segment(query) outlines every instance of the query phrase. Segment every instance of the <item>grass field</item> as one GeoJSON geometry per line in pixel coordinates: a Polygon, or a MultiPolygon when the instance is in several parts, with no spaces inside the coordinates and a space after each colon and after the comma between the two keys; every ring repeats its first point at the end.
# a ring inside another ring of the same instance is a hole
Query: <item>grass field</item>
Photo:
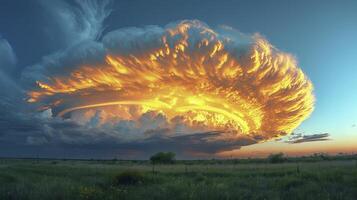
{"type": "Polygon", "coordinates": [[[309,199],[313,200],[320,199],[357,199],[357,164],[355,160],[335,161],[328,161],[272,164],[262,163],[204,163],[199,161],[191,163],[181,163],[170,165],[156,165],[153,173],[152,165],[147,162],[117,161],[97,161],[59,160],[1,159],[0,164],[0,199],[31,199],[35,200],[50,199],[163,199],[258,199],[309,199]]]}

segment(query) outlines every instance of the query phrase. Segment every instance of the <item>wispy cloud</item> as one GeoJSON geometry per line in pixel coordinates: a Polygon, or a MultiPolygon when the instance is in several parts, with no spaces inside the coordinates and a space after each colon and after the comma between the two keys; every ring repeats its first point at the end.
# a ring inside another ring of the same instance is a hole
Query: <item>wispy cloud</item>
{"type": "Polygon", "coordinates": [[[39,2],[42,6],[46,15],[50,20],[46,26],[47,34],[58,37],[53,39],[61,40],[59,44],[63,48],[71,46],[86,40],[97,40],[100,38],[105,27],[104,25],[104,21],[111,13],[110,4],[111,6],[111,1],[107,0],[100,1],[96,0],[77,0],[73,2],[61,1],[56,0],[52,1],[40,0],[39,2]]]}
{"type": "Polygon", "coordinates": [[[12,48],[9,42],[5,39],[0,36],[0,72],[4,73],[11,76],[15,69],[17,60],[15,53],[12,48]]]}
{"type": "Polygon", "coordinates": [[[309,142],[324,141],[330,140],[329,136],[331,135],[328,133],[322,133],[320,134],[305,135],[299,134],[295,134],[286,141],[288,143],[294,144],[301,143],[309,142]]]}

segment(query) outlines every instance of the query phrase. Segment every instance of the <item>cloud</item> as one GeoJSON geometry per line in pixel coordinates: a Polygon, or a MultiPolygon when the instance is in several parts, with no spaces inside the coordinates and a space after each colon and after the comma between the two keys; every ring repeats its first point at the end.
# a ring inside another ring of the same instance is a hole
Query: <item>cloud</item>
{"type": "MultiPolygon", "coordinates": [[[[49,33],[58,38],[59,45],[62,49],[50,55],[44,56],[42,60],[24,70],[21,76],[21,86],[16,85],[13,79],[4,79],[8,88],[19,88],[1,93],[0,110],[7,114],[0,117],[0,145],[5,146],[13,143],[18,150],[56,155],[66,154],[88,156],[112,156],[129,152],[135,155],[147,156],[156,151],[174,151],[187,157],[194,155],[208,155],[231,150],[258,143],[291,133],[312,111],[314,102],[312,83],[300,69],[294,57],[275,48],[261,35],[245,35],[229,27],[212,28],[202,22],[195,20],[186,20],[171,23],[163,27],[159,26],[133,27],[118,29],[103,35],[104,21],[111,11],[108,7],[108,1],[87,1],[69,3],[62,1],[39,1],[55,21],[52,26],[48,26],[49,33]]],[[[6,56],[14,64],[16,60],[6,56]]]]}
{"type": "Polygon", "coordinates": [[[48,143],[47,139],[43,137],[38,137],[28,136],[26,140],[26,143],[30,145],[42,145],[48,143]]]}
{"type": "MultiPolygon", "coordinates": [[[[86,109],[103,106],[126,104],[125,102],[137,102],[146,99],[146,106],[154,104],[157,99],[165,104],[171,104],[162,99],[178,99],[180,103],[188,100],[188,105],[179,105],[183,107],[195,107],[200,110],[205,106],[197,106],[201,101],[205,104],[216,101],[222,101],[233,109],[233,114],[228,114],[224,107],[216,108],[220,105],[207,105],[206,111],[211,113],[202,115],[207,119],[207,123],[215,123],[207,118],[216,118],[219,114],[227,123],[222,126],[233,126],[236,131],[249,134],[258,133],[264,137],[268,138],[289,133],[295,128],[312,112],[314,99],[312,92],[312,85],[310,81],[297,66],[293,57],[276,49],[260,36],[242,36],[231,29],[223,28],[216,30],[199,21],[184,21],[170,24],[163,28],[156,26],[149,26],[142,28],[124,28],[109,33],[103,37],[103,48],[99,51],[78,46],[74,47],[75,51],[71,51],[69,60],[73,61],[72,57],[87,61],[94,57],[99,58],[97,63],[71,62],[61,67],[68,56],[61,56],[60,62],[56,57],[51,57],[51,61],[54,65],[43,63],[34,66],[28,70],[36,73],[23,73],[26,80],[33,80],[33,88],[30,92],[30,101],[40,103],[46,108],[50,107],[55,115],[61,115],[81,109],[86,109]],[[228,125],[229,118],[234,120],[233,124],[228,125]],[[198,92],[205,96],[200,97],[194,95],[198,92]],[[214,93],[213,88],[222,88],[214,93]],[[120,103],[117,99],[124,99],[120,103]],[[158,93],[155,97],[149,96],[158,93]],[[185,98],[192,95],[191,99],[185,98]]],[[[175,110],[171,107],[168,111],[163,111],[165,115],[175,110]]],[[[174,118],[179,116],[172,115],[167,117],[174,118]]]]}
{"type": "Polygon", "coordinates": [[[106,156],[111,157],[123,155],[127,152],[135,152],[135,156],[145,158],[158,151],[175,151],[179,156],[187,158],[193,157],[198,153],[202,156],[206,156],[228,150],[238,149],[242,146],[251,145],[260,142],[249,137],[242,137],[238,138],[233,134],[218,132],[193,132],[181,135],[179,134],[167,134],[172,130],[165,128],[158,128],[158,124],[162,124],[162,120],[158,120],[157,116],[151,115],[141,122],[149,124],[145,130],[136,128],[132,125],[128,125],[123,122],[115,127],[115,129],[95,126],[84,126],[71,119],[52,118],[48,110],[43,113],[29,114],[11,114],[13,115],[0,118],[1,127],[0,132],[5,134],[0,137],[0,144],[4,146],[11,144],[20,152],[23,154],[24,150],[29,154],[35,151],[43,155],[47,155],[46,151],[50,151],[63,152],[59,155],[65,154],[69,156],[74,148],[82,152],[81,157],[88,158],[106,156]],[[97,154],[90,154],[86,153],[85,149],[98,149],[97,154]],[[146,134],[138,134],[144,131],[146,134]],[[151,123],[156,121],[156,125],[151,123]]]}
{"type": "Polygon", "coordinates": [[[172,151],[177,153],[181,157],[191,158],[196,156],[203,157],[211,156],[218,153],[229,150],[238,149],[244,146],[250,145],[254,144],[258,142],[248,137],[242,137],[238,139],[235,136],[231,135],[232,139],[223,138],[221,134],[227,134],[220,132],[196,132],[191,134],[168,137],[162,136],[157,136],[149,138],[144,140],[140,140],[134,141],[130,143],[123,143],[119,146],[123,149],[120,151],[129,150],[145,157],[147,157],[158,151],[172,151]]]}
{"type": "Polygon", "coordinates": [[[25,94],[20,85],[18,85],[13,73],[16,67],[17,60],[15,53],[12,48],[8,41],[0,37],[0,114],[1,112],[0,120],[0,135],[5,133],[2,129],[4,129],[4,124],[7,124],[10,126],[16,126],[16,119],[13,118],[16,112],[20,111],[24,107],[24,103],[22,98],[25,98],[25,94]],[[12,122],[8,124],[5,118],[9,118],[12,122]]]}
{"type": "Polygon", "coordinates": [[[250,137],[240,136],[238,139],[236,135],[227,133],[213,132],[209,132],[207,133],[196,133],[188,135],[178,136],[173,139],[177,145],[188,151],[193,152],[200,152],[208,154],[213,154],[221,152],[230,150],[239,149],[244,146],[255,144],[260,140],[255,140],[250,137]]]}
{"type": "Polygon", "coordinates": [[[53,54],[43,57],[42,61],[32,66],[25,68],[22,73],[22,84],[28,87],[34,87],[37,79],[38,80],[48,79],[44,74],[51,74],[60,76],[65,76],[70,74],[72,70],[79,66],[88,65],[99,64],[103,63],[105,52],[104,48],[102,44],[91,40],[87,40],[80,42],[73,46],[69,47],[63,51],[59,51],[53,54]]]}
{"type": "Polygon", "coordinates": [[[14,71],[16,66],[17,60],[16,56],[11,46],[7,40],[2,38],[0,34],[0,72],[4,73],[11,76],[14,71]]]}
{"type": "Polygon", "coordinates": [[[188,20],[169,24],[164,27],[154,26],[125,28],[113,31],[104,36],[102,41],[87,40],[77,43],[64,51],[45,57],[43,61],[25,70],[22,77],[29,87],[29,101],[40,105],[41,110],[51,109],[53,115],[77,123],[78,127],[70,130],[60,127],[53,129],[62,131],[60,141],[72,144],[86,142],[91,140],[97,142],[108,137],[121,144],[125,143],[146,144],[150,141],[156,143],[158,137],[162,143],[173,140],[176,145],[170,144],[169,146],[178,148],[181,140],[198,148],[187,148],[192,150],[212,153],[239,147],[270,139],[280,135],[286,135],[311,113],[313,106],[312,84],[296,65],[293,57],[278,50],[259,35],[248,36],[226,27],[221,27],[216,30],[199,21],[188,20]],[[231,139],[231,141],[216,138],[208,143],[203,136],[186,136],[192,133],[209,133],[220,129],[215,133],[231,139]],[[222,104],[216,104],[215,101],[222,103],[234,111],[226,111],[222,104]],[[104,132],[100,134],[86,135],[89,130],[93,133],[104,132]],[[164,104],[172,104],[170,108],[165,110],[164,104]],[[200,144],[191,143],[183,139],[189,139],[200,144]],[[226,133],[235,134],[235,137],[228,137],[226,133]],[[179,111],[186,107],[192,107],[186,111],[179,111]],[[195,97],[196,93],[202,93],[200,97],[195,97]],[[118,99],[124,99],[118,103],[118,99]],[[219,89],[214,92],[213,88],[219,89]]]}
{"type": "Polygon", "coordinates": [[[322,133],[320,134],[304,135],[300,134],[296,134],[289,138],[286,142],[289,143],[293,144],[309,142],[321,141],[325,141],[330,140],[329,136],[331,135],[328,133],[322,133]]]}
{"type": "Polygon", "coordinates": [[[157,129],[155,135],[144,139],[126,140],[115,132],[108,131],[101,129],[82,126],[71,120],[55,119],[45,119],[39,116],[15,116],[13,121],[8,121],[8,124],[2,124],[2,128],[7,127],[3,130],[6,134],[0,138],[0,143],[5,149],[0,154],[3,156],[20,155],[34,156],[39,153],[41,156],[58,157],[63,157],[65,156],[77,158],[110,158],[114,157],[129,158],[145,158],[158,151],[174,151],[181,157],[190,158],[199,153],[200,156],[208,156],[223,151],[234,149],[238,149],[242,146],[253,144],[257,142],[248,137],[244,138],[228,140],[222,138],[222,134],[218,132],[211,132],[193,133],[189,135],[169,136],[157,134],[157,129]],[[9,144],[11,144],[12,148],[17,147],[11,152],[7,151],[9,144]]]}
{"type": "Polygon", "coordinates": [[[111,11],[109,7],[111,2],[108,0],[99,1],[95,0],[78,0],[71,2],[55,0],[50,2],[45,0],[40,0],[39,2],[43,9],[48,20],[48,24],[45,25],[48,36],[52,37],[55,42],[63,48],[69,47],[86,40],[96,40],[100,38],[104,28],[104,20],[110,15],[111,11]]]}

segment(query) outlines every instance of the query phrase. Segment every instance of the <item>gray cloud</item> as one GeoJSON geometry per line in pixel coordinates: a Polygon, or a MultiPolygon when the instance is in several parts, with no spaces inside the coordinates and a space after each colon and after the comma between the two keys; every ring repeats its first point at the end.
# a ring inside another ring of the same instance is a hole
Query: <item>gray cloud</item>
{"type": "MultiPolygon", "coordinates": [[[[59,156],[65,155],[74,156],[79,156],[85,158],[101,158],[102,156],[113,157],[140,158],[145,158],[158,151],[175,151],[179,156],[187,158],[194,157],[197,153],[201,156],[208,155],[228,150],[239,149],[240,147],[257,143],[257,141],[247,137],[236,138],[233,134],[229,140],[227,136],[223,137],[221,132],[210,132],[194,133],[183,135],[167,135],[165,129],[160,129],[165,133],[159,134],[160,130],[156,128],[154,136],[140,139],[130,140],[119,134],[130,134],[130,132],[118,132],[111,130],[107,130],[100,128],[92,128],[87,126],[83,126],[72,120],[56,118],[56,119],[49,118],[39,115],[19,115],[4,119],[0,118],[1,128],[0,132],[5,132],[6,134],[0,137],[0,145],[5,146],[11,144],[13,148],[16,147],[16,151],[20,155],[36,156],[29,152],[50,156],[57,156],[55,155],[47,155],[47,151],[61,152],[59,156]],[[73,148],[82,153],[80,155],[72,154],[73,148]],[[98,152],[89,154],[91,149],[96,149],[98,152]],[[135,154],[127,154],[129,152],[135,154]]],[[[2,151],[0,156],[4,154],[10,152],[2,151]]]]}
{"type": "Polygon", "coordinates": [[[4,73],[11,76],[15,69],[17,60],[16,56],[11,46],[7,40],[2,38],[0,34],[0,72],[4,73]]]}
{"type": "Polygon", "coordinates": [[[23,110],[25,106],[22,100],[25,96],[24,92],[21,87],[17,82],[12,73],[16,66],[16,60],[17,62],[16,56],[11,46],[7,40],[0,38],[0,114],[1,112],[0,119],[0,135],[6,134],[6,127],[13,127],[17,129],[21,129],[23,127],[17,125],[17,118],[23,110]]]}
{"type": "Polygon", "coordinates": [[[62,51],[57,52],[53,54],[43,57],[42,61],[32,66],[26,67],[22,73],[22,84],[28,87],[34,87],[34,83],[38,80],[42,80],[47,79],[47,74],[60,75],[65,76],[69,74],[72,70],[79,66],[86,65],[92,65],[104,63],[105,50],[101,43],[90,40],[85,40],[74,45],[62,51]]]}
{"type": "Polygon", "coordinates": [[[55,0],[50,2],[45,0],[38,0],[39,4],[43,7],[44,13],[47,17],[48,24],[45,25],[48,37],[53,39],[47,42],[53,44],[58,51],[43,57],[41,62],[29,67],[25,68],[22,74],[22,81],[24,86],[29,87],[33,87],[36,80],[42,80],[47,78],[43,75],[50,74],[57,74],[65,75],[78,66],[89,64],[100,64],[104,59],[105,51],[101,42],[96,42],[101,38],[104,27],[104,20],[109,16],[112,11],[109,7],[112,1],[108,0],[99,1],[97,0],[77,0],[70,3],[65,1],[55,0]]]}
{"type": "Polygon", "coordinates": [[[325,141],[330,140],[329,136],[331,135],[328,133],[322,133],[320,134],[305,135],[299,134],[295,134],[286,141],[288,143],[294,144],[301,143],[310,142],[321,141],[325,141]]]}
{"type": "Polygon", "coordinates": [[[63,48],[69,47],[86,40],[96,40],[100,38],[104,28],[104,20],[110,15],[111,11],[109,7],[111,1],[107,0],[100,1],[96,0],[78,0],[70,2],[55,0],[53,1],[39,0],[40,5],[44,8],[45,16],[50,19],[46,25],[45,25],[48,36],[54,40],[59,45],[63,48]]]}

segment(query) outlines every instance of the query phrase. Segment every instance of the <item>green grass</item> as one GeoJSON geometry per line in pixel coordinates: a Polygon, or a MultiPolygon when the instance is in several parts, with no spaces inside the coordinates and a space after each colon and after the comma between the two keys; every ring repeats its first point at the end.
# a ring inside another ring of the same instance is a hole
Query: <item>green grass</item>
{"type": "Polygon", "coordinates": [[[355,161],[325,161],[321,162],[268,164],[264,163],[230,164],[202,164],[198,162],[188,165],[180,164],[155,166],[155,173],[152,172],[152,166],[145,162],[140,162],[76,161],[71,160],[61,161],[42,160],[38,162],[34,160],[0,160],[0,199],[52,199],[166,199],[250,199],[302,199],[307,200],[326,199],[357,199],[357,167],[355,161]],[[126,180],[136,180],[127,184],[126,180]],[[124,181],[120,182],[124,176],[124,181]]]}

